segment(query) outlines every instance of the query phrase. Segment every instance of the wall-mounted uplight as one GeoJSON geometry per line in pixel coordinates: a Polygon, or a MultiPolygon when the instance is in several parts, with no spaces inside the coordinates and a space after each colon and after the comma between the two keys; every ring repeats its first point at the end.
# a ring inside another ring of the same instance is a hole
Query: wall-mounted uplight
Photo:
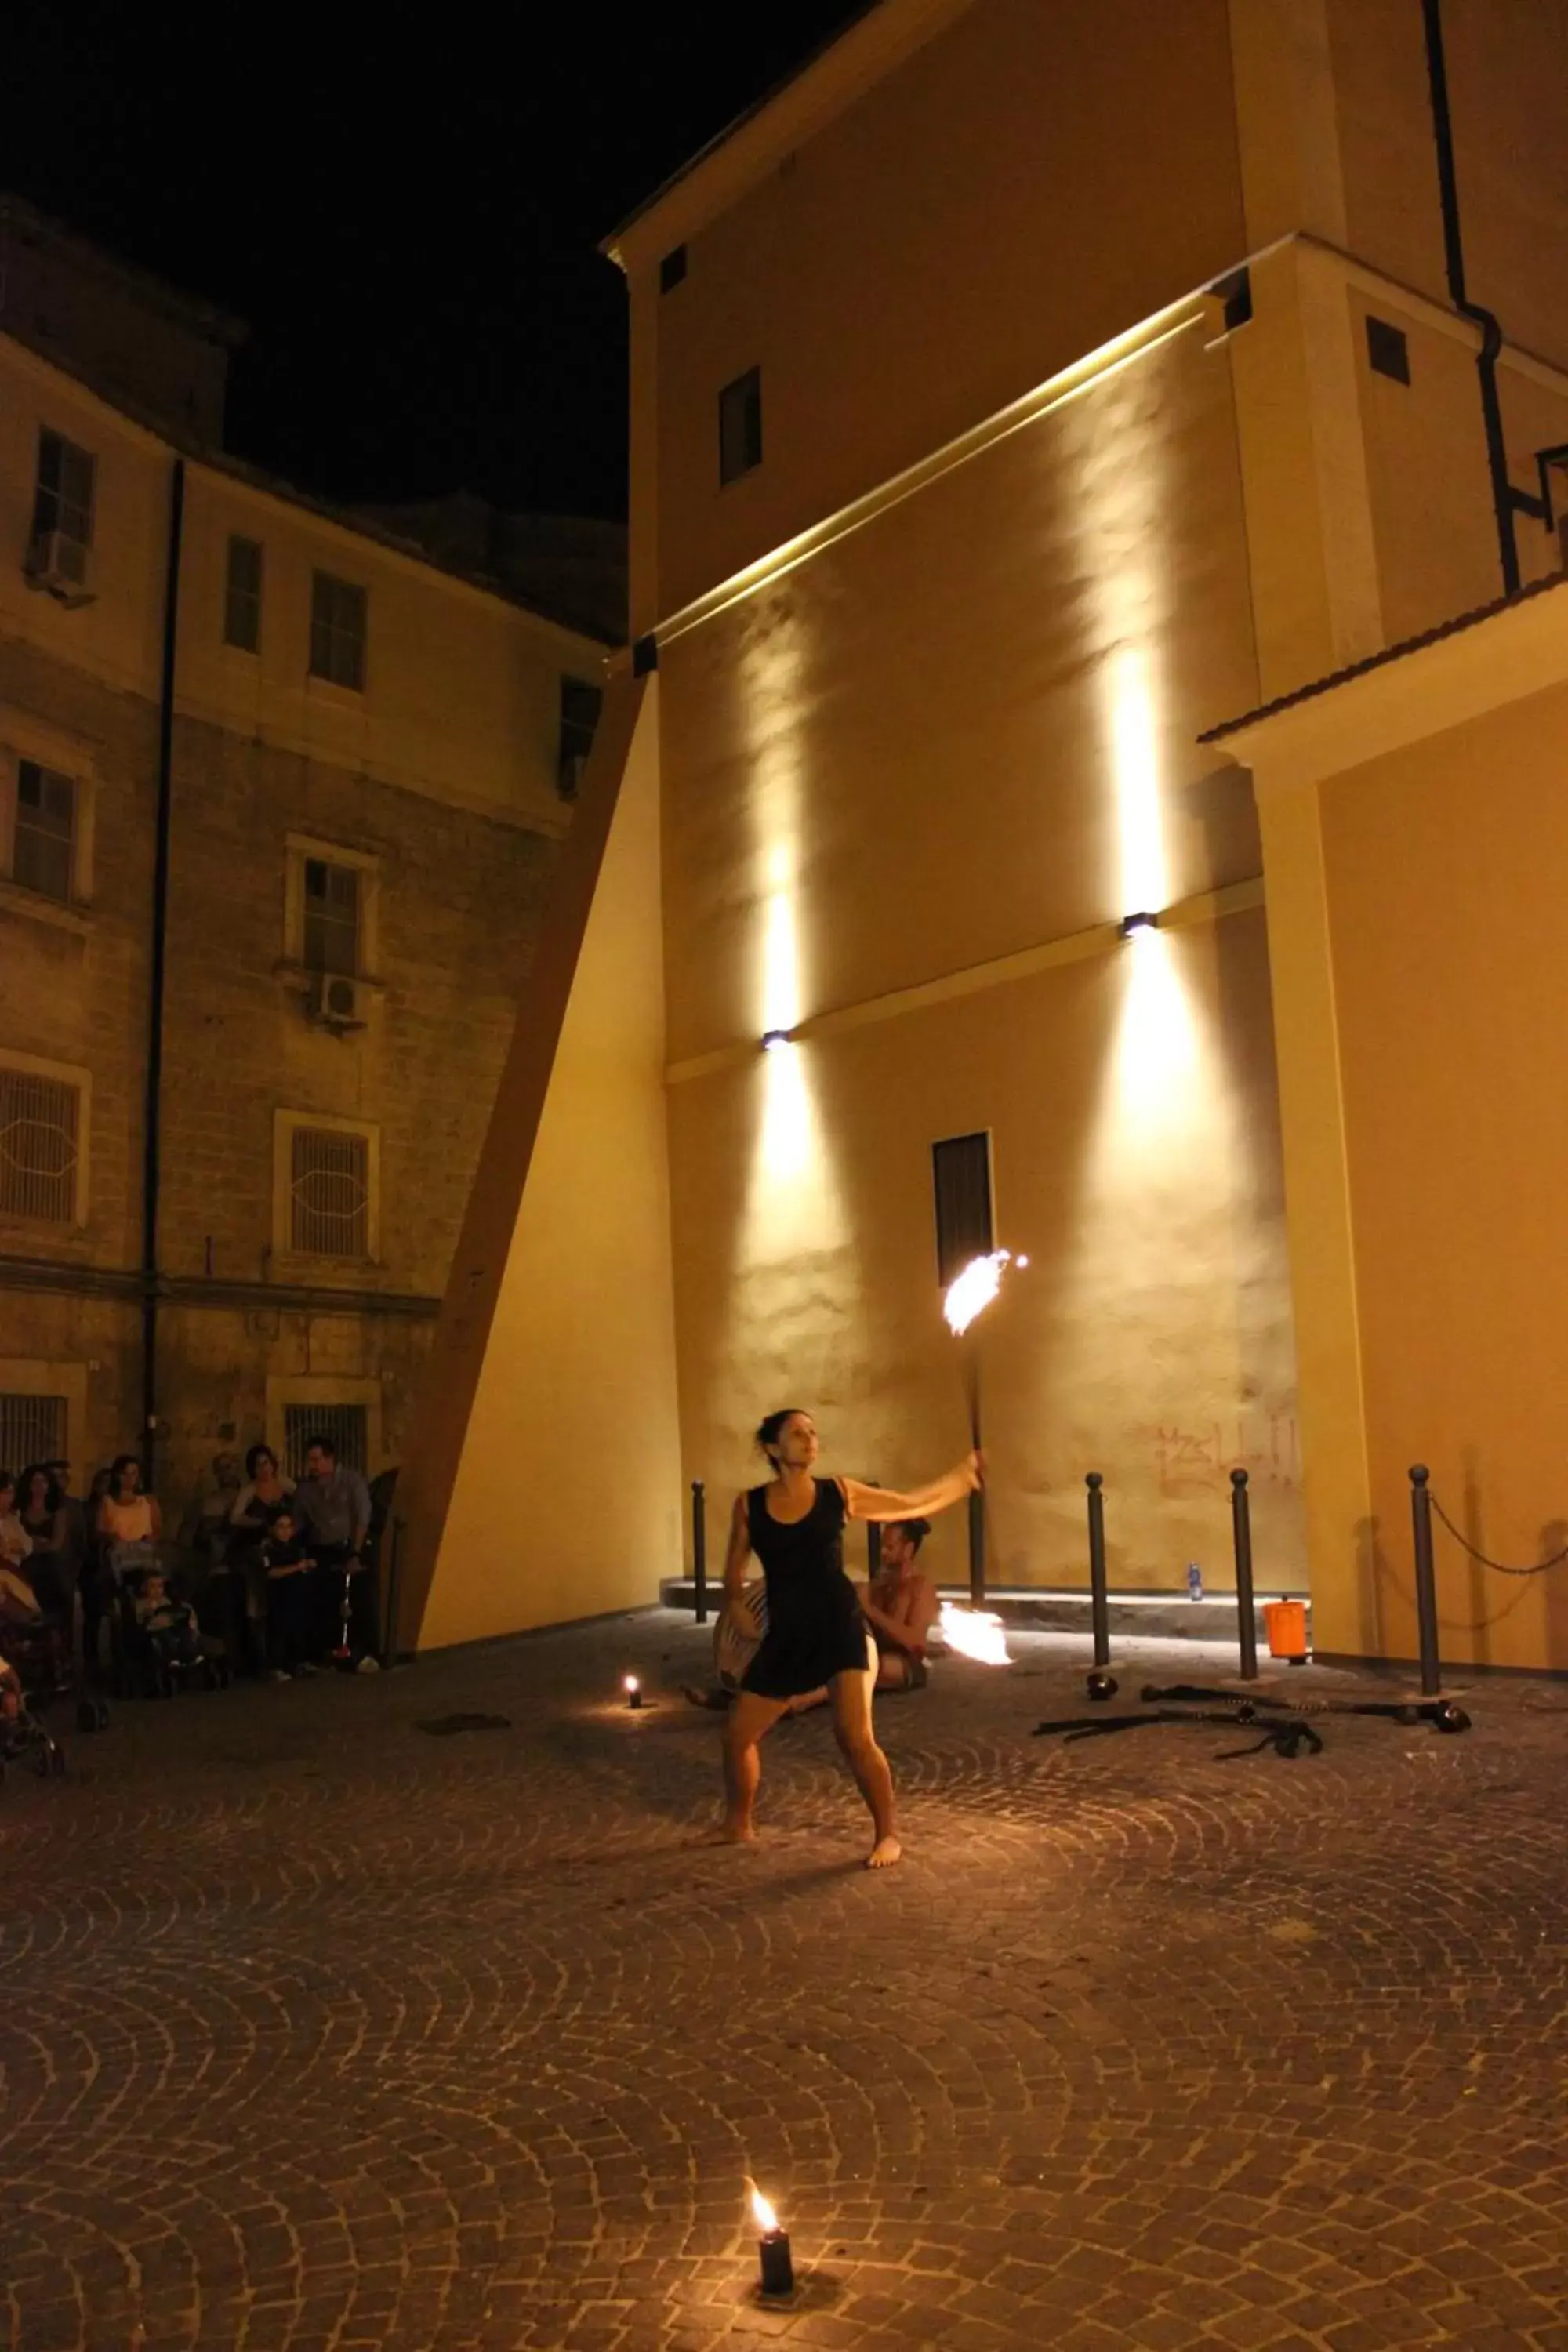
{"type": "Polygon", "coordinates": [[[1142,910],[1128,914],[1122,918],[1118,926],[1119,937],[1126,940],[1141,930],[1158,929],[1160,917],[1153,911],[1142,910]]]}
{"type": "Polygon", "coordinates": [[[773,1052],[786,1047],[792,1041],[792,1033],[784,1029],[770,1029],[763,1034],[760,1043],[763,1051],[773,1052]]]}

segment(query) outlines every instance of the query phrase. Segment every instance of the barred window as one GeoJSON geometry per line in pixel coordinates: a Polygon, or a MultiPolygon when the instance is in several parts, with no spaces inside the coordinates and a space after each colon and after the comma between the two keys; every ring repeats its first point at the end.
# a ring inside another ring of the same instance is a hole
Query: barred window
{"type": "Polygon", "coordinates": [[[367,601],[366,589],[317,570],[312,577],[310,674],[356,691],[363,691],[367,601]]]}
{"type": "Polygon", "coordinates": [[[263,570],[263,549],[258,541],[232,533],[228,539],[224,635],[226,645],[256,654],[259,647],[263,570]]]}
{"type": "Polygon", "coordinates": [[[0,1213],[58,1224],[70,1224],[76,1213],[80,1094],[75,1085],[0,1066],[0,1213]]]}
{"type": "Polygon", "coordinates": [[[63,1397],[16,1392],[0,1392],[0,1462],[17,1472],[32,1464],[68,1458],[68,1400],[63,1397]]]}
{"type": "Polygon", "coordinates": [[[284,1465],[287,1475],[298,1479],[307,1475],[306,1454],[312,1438],[325,1437],[333,1446],[339,1465],[366,1474],[368,1470],[368,1412],[363,1404],[286,1404],[284,1410],[284,1465]]]}
{"type": "Polygon", "coordinates": [[[17,884],[66,903],[72,898],[77,809],[77,788],[72,779],[24,759],[18,762],[12,877],[17,884]]]}
{"type": "Polygon", "coordinates": [[[939,1281],[944,1289],[973,1257],[990,1255],[994,1247],[989,1132],[983,1131],[940,1141],[931,1146],[939,1281]]]}
{"type": "Polygon", "coordinates": [[[760,369],[754,367],[722,388],[720,396],[720,467],[721,486],[726,486],[761,465],[763,455],[762,396],[760,369]]]}
{"type": "Polygon", "coordinates": [[[306,858],[304,865],[303,923],[304,963],[310,971],[353,976],[359,969],[360,876],[357,869],[316,858],[306,858]]]}
{"type": "Polygon", "coordinates": [[[40,431],[32,529],[34,541],[55,531],[84,550],[92,542],[95,464],[94,456],[46,427],[40,431]]]}
{"type": "Polygon", "coordinates": [[[301,1126],[294,1129],[290,1139],[290,1248],[304,1255],[365,1259],[370,1255],[370,1146],[366,1136],[301,1126]]]}

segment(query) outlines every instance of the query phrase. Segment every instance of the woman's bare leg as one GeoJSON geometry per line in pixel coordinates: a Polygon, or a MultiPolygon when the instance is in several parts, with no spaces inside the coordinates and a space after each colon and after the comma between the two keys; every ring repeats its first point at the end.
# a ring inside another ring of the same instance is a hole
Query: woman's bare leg
{"type": "Polygon", "coordinates": [[[786,1710],[788,1702],[769,1699],[743,1690],[738,1694],[724,1729],[724,1766],[726,1809],[723,1835],[731,1843],[753,1842],[752,1811],[760,1777],[759,1741],[786,1710]]]}
{"type": "Polygon", "coordinates": [[[871,1696],[875,1677],[873,1672],[844,1672],[834,1676],[830,1684],[837,1739],[873,1818],[874,1843],[866,1866],[876,1870],[899,1862],[902,1852],[894,1827],[894,1792],[889,1766],[875,1738],[872,1727],[871,1696]]]}

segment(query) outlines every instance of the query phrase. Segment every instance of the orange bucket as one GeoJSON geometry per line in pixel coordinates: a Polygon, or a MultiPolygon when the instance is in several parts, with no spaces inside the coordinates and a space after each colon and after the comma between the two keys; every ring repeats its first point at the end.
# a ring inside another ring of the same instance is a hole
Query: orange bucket
{"type": "Polygon", "coordinates": [[[1294,1662],[1304,1662],[1308,1653],[1306,1612],[1302,1603],[1289,1599],[1270,1603],[1263,1612],[1270,1654],[1274,1657],[1294,1662]]]}

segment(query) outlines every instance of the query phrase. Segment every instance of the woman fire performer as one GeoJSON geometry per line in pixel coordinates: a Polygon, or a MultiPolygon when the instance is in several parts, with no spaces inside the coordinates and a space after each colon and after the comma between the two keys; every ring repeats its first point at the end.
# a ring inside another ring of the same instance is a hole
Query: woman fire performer
{"type": "Polygon", "coordinates": [[[847,1479],[814,1477],[819,1438],[811,1414],[796,1408],[770,1413],[756,1431],[756,1442],[771,1463],[773,1477],[736,1498],[724,1570],[725,1609],[740,1606],[747,1559],[754,1553],[764,1570],[768,1628],[744,1675],[725,1731],[726,1840],[746,1843],[753,1839],[752,1813],[760,1776],[759,1741],[800,1695],[827,1685],[837,1741],[872,1815],[875,1840],[866,1866],[884,1868],[900,1860],[889,1767],[872,1733],[871,1704],[876,1664],[868,1663],[868,1634],[857,1596],[842,1565],[842,1530],[847,1518],[884,1522],[931,1515],[963,1499],[981,1484],[981,1465],[975,1454],[923,1488],[898,1494],[847,1479]]]}

